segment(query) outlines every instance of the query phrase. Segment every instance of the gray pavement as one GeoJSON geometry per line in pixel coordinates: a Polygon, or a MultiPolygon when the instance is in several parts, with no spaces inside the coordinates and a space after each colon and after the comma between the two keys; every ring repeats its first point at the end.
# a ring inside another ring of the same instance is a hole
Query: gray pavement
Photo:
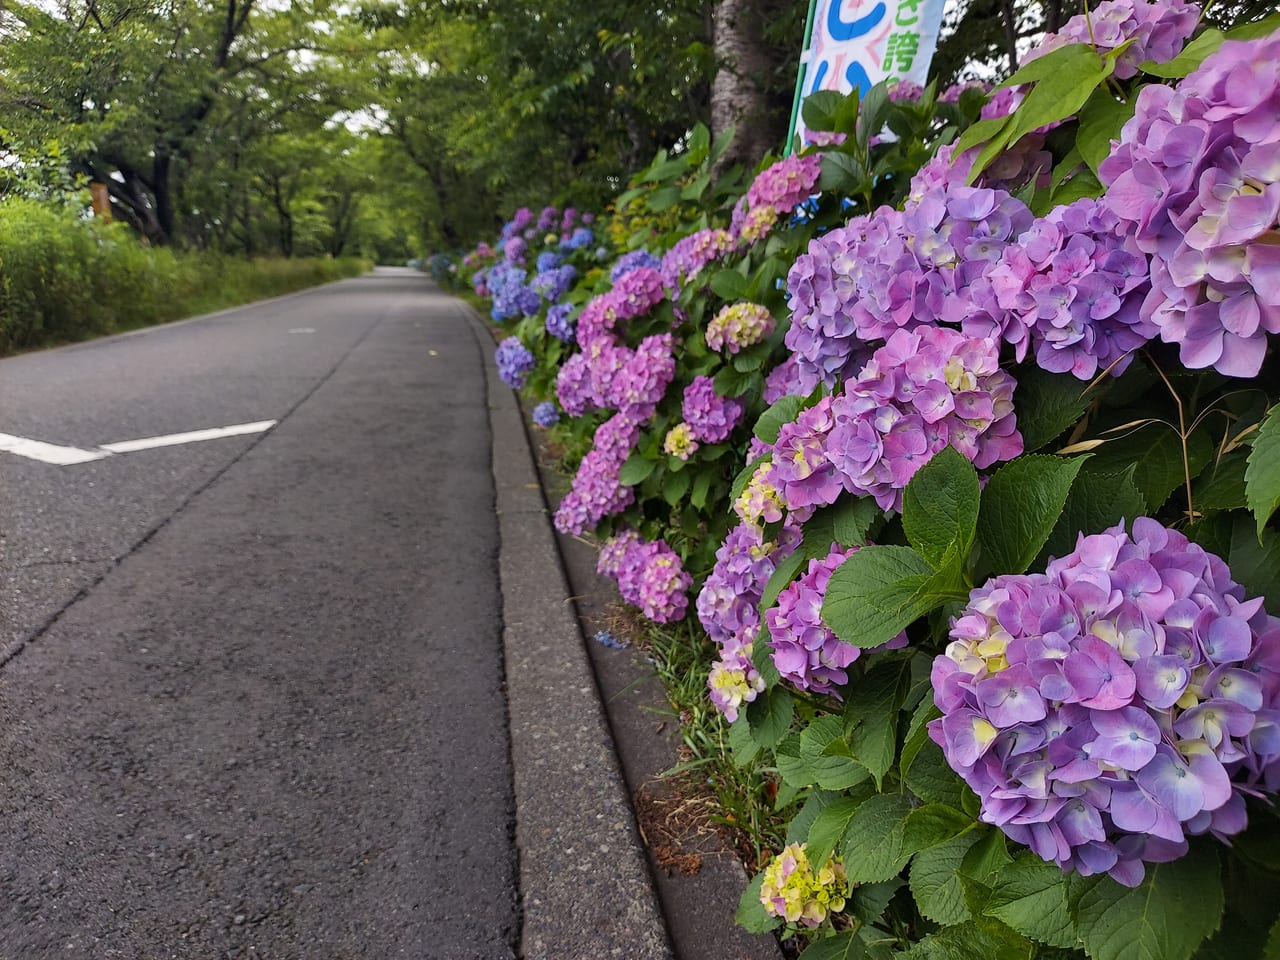
{"type": "MultiPolygon", "coordinates": [[[[270,432],[148,450],[65,467],[0,455],[0,958],[442,958],[665,956],[665,938],[639,854],[604,722],[588,675],[566,668],[560,688],[532,683],[538,664],[513,659],[512,644],[567,662],[583,653],[575,622],[555,620],[544,596],[559,576],[553,548],[535,532],[536,506],[501,521],[494,497],[515,492],[502,451],[513,427],[491,434],[482,353],[466,309],[417,274],[386,271],[289,298],[137,334],[0,361],[0,432],[75,447],[268,419],[280,421],[270,432]],[[588,845],[564,849],[576,817],[606,821],[588,845]],[[505,670],[516,666],[510,708],[516,751],[508,731],[505,670]],[[538,720],[537,709],[557,709],[569,726],[538,720]]],[[[504,401],[500,389],[488,395],[497,424],[504,401]]]]}

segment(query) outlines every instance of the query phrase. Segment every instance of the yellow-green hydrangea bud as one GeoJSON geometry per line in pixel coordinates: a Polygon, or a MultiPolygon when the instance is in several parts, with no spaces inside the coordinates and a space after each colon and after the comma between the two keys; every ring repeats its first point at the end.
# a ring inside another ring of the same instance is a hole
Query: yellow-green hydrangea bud
{"type": "Polygon", "coordinates": [[[842,910],[850,893],[850,887],[845,869],[839,858],[829,857],[815,872],[808,858],[805,843],[793,843],[784,848],[765,868],[760,900],[767,913],[791,923],[798,923],[811,928],[821,925],[829,915],[842,910]]]}

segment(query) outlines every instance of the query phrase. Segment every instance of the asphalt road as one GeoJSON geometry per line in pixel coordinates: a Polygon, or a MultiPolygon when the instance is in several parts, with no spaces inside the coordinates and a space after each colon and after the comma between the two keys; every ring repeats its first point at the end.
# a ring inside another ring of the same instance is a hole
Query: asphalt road
{"type": "Polygon", "coordinates": [[[0,960],[59,958],[442,958],[510,958],[518,931],[511,764],[503,688],[497,530],[481,352],[460,305],[408,270],[375,275],[184,324],[0,361],[0,433],[88,449],[106,443],[264,420],[280,421],[268,432],[133,452],[66,467],[0,454],[0,960]]]}

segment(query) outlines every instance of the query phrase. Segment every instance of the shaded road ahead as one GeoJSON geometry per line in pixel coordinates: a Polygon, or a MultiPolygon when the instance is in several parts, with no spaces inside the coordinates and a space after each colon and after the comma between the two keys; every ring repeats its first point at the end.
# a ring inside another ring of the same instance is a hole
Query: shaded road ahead
{"type": "Polygon", "coordinates": [[[129,452],[62,467],[0,450],[0,797],[0,960],[58,958],[498,958],[511,956],[517,933],[512,783],[504,701],[496,527],[481,353],[461,306],[412,272],[380,271],[375,275],[186,324],[0,361],[0,433],[87,451],[115,442],[274,419],[270,431],[129,452]]]}

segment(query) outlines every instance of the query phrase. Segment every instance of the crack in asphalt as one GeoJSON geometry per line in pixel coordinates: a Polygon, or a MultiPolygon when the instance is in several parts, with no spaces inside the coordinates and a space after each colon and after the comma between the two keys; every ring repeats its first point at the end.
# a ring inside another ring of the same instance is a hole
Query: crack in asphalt
{"type": "Polygon", "coordinates": [[[271,430],[255,435],[249,444],[204,482],[192,490],[170,513],[163,517],[119,557],[110,558],[108,567],[78,591],[37,627],[0,652],[0,670],[43,636],[74,606],[91,595],[114,570],[148,543],[174,519],[180,515],[203,493],[215,484],[278,427],[283,424],[324,385],[330,380],[351,355],[386,319],[397,311],[408,295],[403,293],[378,316],[342,354],[329,370],[322,375],[308,390],[277,419],[276,426],[271,430]]]}

